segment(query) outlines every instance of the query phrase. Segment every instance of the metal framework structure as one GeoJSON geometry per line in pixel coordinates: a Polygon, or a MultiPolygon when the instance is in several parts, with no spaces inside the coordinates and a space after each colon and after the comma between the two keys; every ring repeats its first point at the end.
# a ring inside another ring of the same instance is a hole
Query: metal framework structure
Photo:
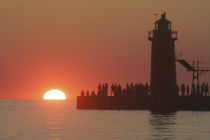
{"type": "Polygon", "coordinates": [[[197,62],[197,66],[195,69],[195,62],[193,59],[193,65],[191,66],[188,62],[183,59],[176,59],[176,61],[180,63],[182,65],[188,70],[186,71],[191,71],[193,72],[192,79],[192,83],[196,82],[194,81],[197,80],[198,85],[199,83],[199,78],[205,74],[210,71],[210,69],[200,69],[200,65],[198,59],[197,62]]]}

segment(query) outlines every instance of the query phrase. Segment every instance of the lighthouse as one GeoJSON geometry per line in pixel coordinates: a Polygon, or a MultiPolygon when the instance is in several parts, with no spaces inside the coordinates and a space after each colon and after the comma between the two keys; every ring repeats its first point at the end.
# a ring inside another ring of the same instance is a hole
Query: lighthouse
{"type": "Polygon", "coordinates": [[[177,94],[177,90],[176,71],[175,48],[175,42],[177,39],[177,31],[172,31],[171,27],[171,23],[170,21],[166,19],[166,13],[164,12],[161,16],[161,18],[154,23],[154,27],[155,26],[153,31],[149,31],[148,39],[152,42],[151,53],[151,79],[150,83],[151,87],[151,95],[154,99],[158,100],[159,104],[163,102],[167,102],[171,99],[173,100],[177,94]]]}

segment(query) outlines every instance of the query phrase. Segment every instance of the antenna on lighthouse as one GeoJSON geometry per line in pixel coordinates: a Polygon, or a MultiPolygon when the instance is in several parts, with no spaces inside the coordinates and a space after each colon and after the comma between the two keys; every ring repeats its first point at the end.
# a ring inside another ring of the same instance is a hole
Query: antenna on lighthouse
{"type": "Polygon", "coordinates": [[[154,11],[155,20],[159,19],[158,18],[158,14],[155,12],[154,11]]]}

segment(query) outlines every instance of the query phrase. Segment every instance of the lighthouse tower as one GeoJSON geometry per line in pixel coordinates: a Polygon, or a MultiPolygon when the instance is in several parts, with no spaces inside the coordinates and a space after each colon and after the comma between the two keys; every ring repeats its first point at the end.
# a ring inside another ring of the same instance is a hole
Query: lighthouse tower
{"type": "Polygon", "coordinates": [[[171,28],[171,23],[170,21],[166,19],[166,13],[164,12],[161,16],[161,18],[155,22],[155,28],[153,31],[149,31],[149,34],[148,39],[152,42],[151,57],[151,96],[155,98],[166,98],[164,99],[174,98],[177,94],[177,90],[176,84],[177,86],[176,75],[175,52],[175,43],[174,43],[177,39],[177,31],[172,31],[171,28]]]}

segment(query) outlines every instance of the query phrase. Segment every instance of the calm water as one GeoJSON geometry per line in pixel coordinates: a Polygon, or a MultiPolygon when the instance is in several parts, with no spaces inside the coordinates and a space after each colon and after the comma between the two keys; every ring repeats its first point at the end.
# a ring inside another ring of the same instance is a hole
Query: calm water
{"type": "Polygon", "coordinates": [[[190,112],[184,111],[169,115],[154,115],[147,111],[107,111],[85,110],[75,110],[76,105],[74,101],[68,102],[59,102],[23,100],[0,100],[0,140],[71,140],[109,140],[113,139],[118,140],[128,140],[151,139],[202,139],[210,139],[210,112],[190,112]]]}

